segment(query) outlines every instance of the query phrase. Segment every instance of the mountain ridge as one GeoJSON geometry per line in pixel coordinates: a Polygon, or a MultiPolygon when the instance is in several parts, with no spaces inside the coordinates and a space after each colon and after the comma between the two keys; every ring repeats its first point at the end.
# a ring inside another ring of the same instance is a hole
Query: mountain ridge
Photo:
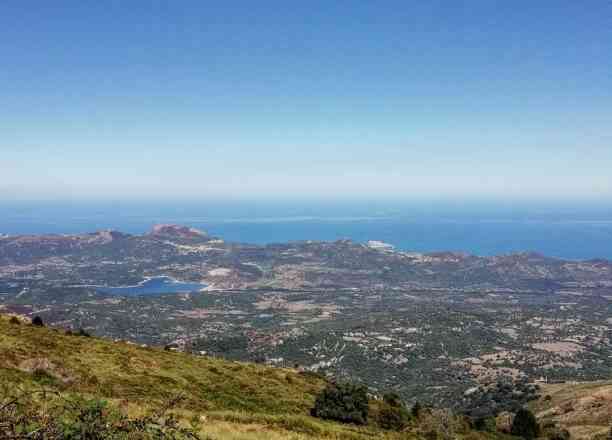
{"type": "Polygon", "coordinates": [[[345,288],[383,286],[405,288],[442,288],[505,289],[548,292],[578,287],[612,289],[612,262],[599,258],[577,261],[549,257],[533,252],[485,257],[455,252],[416,253],[371,246],[349,240],[327,241],[305,241],[259,245],[239,243],[227,243],[202,231],[186,226],[163,224],[154,226],[150,232],[140,235],[125,234],[118,231],[102,231],[88,234],[11,236],[0,239],[0,278],[2,274],[2,266],[10,266],[12,272],[29,272],[33,266],[43,266],[46,273],[54,269],[63,273],[68,266],[93,266],[105,258],[110,258],[130,269],[133,274],[140,277],[160,275],[159,266],[174,262],[173,278],[207,283],[217,289],[225,289],[269,287],[296,289],[335,286],[345,288]],[[63,258],[62,264],[54,264],[53,258],[63,258]]]}

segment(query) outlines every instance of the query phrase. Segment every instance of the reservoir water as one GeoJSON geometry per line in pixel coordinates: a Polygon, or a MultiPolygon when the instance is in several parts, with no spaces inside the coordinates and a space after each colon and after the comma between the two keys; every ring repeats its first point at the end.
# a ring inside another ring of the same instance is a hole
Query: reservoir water
{"type": "Polygon", "coordinates": [[[169,277],[156,277],[145,280],[137,285],[132,286],[110,287],[97,287],[96,290],[102,293],[117,295],[137,296],[138,295],[156,295],[172,293],[183,293],[196,292],[204,289],[208,285],[197,283],[189,283],[177,281],[169,277]]]}

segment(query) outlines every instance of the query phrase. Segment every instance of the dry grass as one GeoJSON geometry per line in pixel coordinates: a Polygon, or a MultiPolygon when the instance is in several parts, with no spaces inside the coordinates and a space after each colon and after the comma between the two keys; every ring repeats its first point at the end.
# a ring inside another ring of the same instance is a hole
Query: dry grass
{"type": "Polygon", "coordinates": [[[188,396],[187,407],[194,410],[230,410],[290,414],[306,414],[314,401],[314,396],[323,386],[323,381],[314,377],[301,375],[292,370],[272,368],[246,363],[232,362],[165,351],[157,348],[143,348],[122,342],[116,343],[102,339],[70,336],[48,328],[36,328],[26,325],[9,324],[7,319],[0,317],[0,377],[20,377],[26,381],[29,377],[34,364],[41,367],[48,366],[48,376],[59,378],[57,386],[69,391],[88,393],[111,399],[125,399],[136,402],[162,401],[171,395],[182,394],[188,396]]]}
{"type": "Polygon", "coordinates": [[[612,425],[612,381],[604,381],[574,384],[559,384],[543,385],[542,398],[532,406],[539,420],[543,421],[548,420],[556,422],[562,427],[569,430],[574,440],[591,439],[597,435],[607,433],[612,425]]]}
{"type": "MultiPolygon", "coordinates": [[[[33,388],[43,386],[69,396],[79,396],[107,400],[131,418],[142,416],[170,398],[181,395],[185,398],[174,411],[184,423],[194,420],[200,421],[202,438],[214,440],[308,440],[321,439],[344,440],[412,440],[420,438],[418,426],[401,433],[381,430],[374,426],[359,427],[324,421],[308,416],[316,395],[326,384],[314,375],[300,374],[295,371],[170,352],[155,348],[143,348],[131,344],[95,338],[65,335],[63,331],[35,327],[25,324],[11,324],[6,316],[0,316],[0,383],[13,389],[18,386],[33,388]]],[[[457,438],[502,438],[494,434],[461,433],[457,438]]],[[[371,404],[374,412],[377,404],[371,404]]]]}

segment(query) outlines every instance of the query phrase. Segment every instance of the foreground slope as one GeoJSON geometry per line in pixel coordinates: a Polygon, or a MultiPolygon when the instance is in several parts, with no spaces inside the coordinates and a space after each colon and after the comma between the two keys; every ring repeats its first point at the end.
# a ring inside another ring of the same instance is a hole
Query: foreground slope
{"type": "MultiPolygon", "coordinates": [[[[343,438],[352,439],[382,438],[399,439],[420,438],[419,429],[416,425],[401,433],[381,430],[375,426],[360,427],[321,421],[308,415],[316,395],[325,385],[324,381],[315,376],[288,369],[271,368],[253,364],[233,362],[172,352],[159,349],[83,336],[66,335],[62,330],[32,326],[28,324],[11,322],[5,315],[0,317],[0,393],[18,389],[33,389],[43,387],[67,395],[104,399],[132,414],[143,413],[178,395],[184,397],[175,412],[186,420],[198,420],[203,422],[200,434],[209,439],[279,439],[343,438]]],[[[498,438],[492,434],[471,433],[467,430],[455,438],[498,438]]]]}
{"type": "Polygon", "coordinates": [[[553,421],[570,432],[573,439],[584,439],[605,438],[612,428],[612,381],[602,381],[598,382],[547,384],[542,387],[542,398],[533,406],[538,418],[541,422],[553,421]]]}
{"type": "Polygon", "coordinates": [[[192,356],[156,348],[145,348],[124,342],[113,342],[103,339],[65,335],[59,330],[12,324],[3,316],[0,320],[0,374],[17,382],[30,381],[33,372],[44,370],[49,377],[47,382],[60,389],[95,394],[109,398],[128,399],[134,402],[161,401],[173,395],[182,394],[188,396],[187,407],[196,411],[217,410],[255,411],[273,414],[303,414],[313,405],[315,393],[323,387],[323,381],[302,375],[290,370],[268,368],[250,363],[229,362],[207,357],[192,356]]]}

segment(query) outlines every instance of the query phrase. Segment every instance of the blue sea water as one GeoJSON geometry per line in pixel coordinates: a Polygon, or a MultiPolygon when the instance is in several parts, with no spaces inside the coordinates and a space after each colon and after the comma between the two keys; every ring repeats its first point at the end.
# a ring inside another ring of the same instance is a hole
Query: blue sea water
{"type": "Polygon", "coordinates": [[[148,279],[137,285],[131,286],[109,287],[97,287],[96,290],[102,293],[117,295],[133,296],[142,295],[156,295],[168,293],[182,293],[195,292],[201,290],[206,287],[206,284],[179,282],[168,277],[161,276],[148,279]]]}
{"type": "Polygon", "coordinates": [[[407,202],[399,201],[282,201],[124,202],[0,202],[0,234],[80,233],[106,229],[115,229],[130,233],[144,233],[157,223],[176,223],[196,227],[229,241],[261,244],[302,240],[333,240],[347,238],[362,242],[369,240],[383,240],[402,250],[422,252],[443,251],[457,251],[480,255],[493,255],[532,251],[555,257],[571,259],[612,258],[612,202],[537,203],[434,201],[407,202]]]}

